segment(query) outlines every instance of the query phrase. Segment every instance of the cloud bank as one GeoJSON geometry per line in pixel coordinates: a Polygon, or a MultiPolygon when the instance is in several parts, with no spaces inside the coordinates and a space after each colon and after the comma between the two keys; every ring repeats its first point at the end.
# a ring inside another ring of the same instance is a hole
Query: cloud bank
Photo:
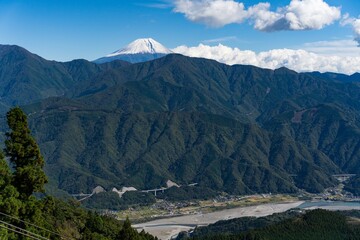
{"type": "Polygon", "coordinates": [[[285,67],[300,72],[320,71],[321,72],[333,72],[351,74],[360,71],[360,57],[352,56],[331,56],[318,54],[303,50],[281,49],[277,49],[258,53],[248,50],[241,50],[238,48],[232,48],[220,44],[216,46],[211,46],[200,44],[195,47],[179,46],[171,51],[192,57],[198,57],[212,59],[230,65],[239,64],[252,65],[264,68],[276,69],[281,67],[285,67]]]}
{"type": "Polygon", "coordinates": [[[322,41],[307,43],[303,44],[301,48],[307,51],[322,55],[331,56],[351,57],[355,57],[360,56],[360,49],[357,42],[353,40],[347,39],[343,39],[345,40],[327,41],[322,41]]]}
{"type": "Polygon", "coordinates": [[[270,10],[271,6],[270,3],[261,3],[251,6],[246,9],[244,3],[231,0],[175,0],[175,6],[173,10],[175,12],[184,14],[187,19],[194,22],[202,23],[211,27],[221,27],[230,24],[239,24],[248,21],[256,29],[262,31],[301,30],[321,29],[333,23],[341,18],[341,11],[340,7],[331,6],[323,0],[291,0],[290,4],[275,11],[270,10]]]}
{"type": "Polygon", "coordinates": [[[172,50],[175,52],[192,57],[199,57],[217,60],[217,61],[231,65],[236,64],[247,64],[267,68],[274,69],[282,67],[286,67],[299,72],[317,71],[324,72],[334,72],[350,74],[360,71],[360,52],[358,46],[360,43],[360,19],[350,18],[348,14],[341,16],[341,7],[333,6],[329,5],[325,0],[290,0],[288,5],[272,10],[270,2],[263,2],[250,6],[246,7],[244,3],[239,0],[174,0],[174,6],[173,11],[179,13],[184,14],[187,19],[193,22],[201,23],[211,27],[222,27],[229,24],[241,24],[247,22],[256,30],[268,32],[281,31],[319,30],[341,19],[341,25],[351,25],[355,36],[355,40],[327,41],[305,44],[300,50],[284,49],[278,49],[257,53],[253,51],[231,48],[220,44],[216,46],[209,46],[205,44],[214,43],[210,40],[195,47],[180,46],[172,50]]]}

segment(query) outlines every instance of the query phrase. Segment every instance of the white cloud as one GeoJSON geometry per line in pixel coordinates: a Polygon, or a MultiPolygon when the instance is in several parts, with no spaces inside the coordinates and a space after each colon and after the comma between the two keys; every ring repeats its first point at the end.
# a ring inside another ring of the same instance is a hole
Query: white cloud
{"type": "Polygon", "coordinates": [[[360,71],[360,57],[327,56],[314,53],[304,50],[278,49],[257,53],[247,50],[241,50],[237,48],[231,48],[220,44],[217,46],[209,46],[202,44],[195,47],[180,46],[171,50],[177,53],[192,57],[197,57],[213,59],[223,63],[231,65],[238,64],[253,65],[264,68],[276,69],[281,67],[285,67],[300,72],[318,71],[323,72],[334,72],[350,74],[360,71]]]}
{"type": "Polygon", "coordinates": [[[148,1],[145,3],[135,3],[135,5],[145,7],[151,8],[164,9],[172,8],[173,6],[172,0],[160,0],[158,1],[148,1]]]}
{"type": "MultiPolygon", "coordinates": [[[[282,10],[278,10],[278,12],[275,12],[270,11],[270,7],[271,7],[270,3],[260,3],[258,4],[253,6],[248,9],[249,16],[250,20],[253,24],[255,29],[263,31],[269,31],[271,26],[272,30],[276,30],[275,28],[279,28],[277,30],[286,30],[284,29],[280,29],[281,25],[285,25],[283,24],[277,24],[283,21],[281,21],[283,14],[279,13],[279,11],[283,11],[282,10]],[[274,27],[277,26],[279,27],[274,27]]],[[[284,28],[284,26],[281,27],[284,28]]]]}
{"type": "Polygon", "coordinates": [[[360,18],[356,19],[357,18],[351,18],[350,19],[349,14],[345,14],[343,18],[341,23],[343,26],[347,25],[351,25],[353,29],[355,36],[354,40],[358,42],[358,45],[360,45],[360,18]]]}
{"type": "Polygon", "coordinates": [[[205,44],[212,43],[218,43],[222,42],[231,41],[237,40],[237,37],[233,36],[227,36],[225,37],[217,38],[213,39],[209,39],[201,41],[203,43],[207,43],[205,44]]]}
{"type": "Polygon", "coordinates": [[[221,27],[225,25],[235,23],[239,24],[247,20],[258,30],[265,31],[296,30],[303,30],[320,29],[333,23],[341,17],[341,11],[340,7],[329,6],[324,0],[291,0],[290,4],[275,11],[270,11],[271,3],[260,3],[246,9],[243,3],[232,0],[175,0],[175,5],[174,12],[183,13],[189,20],[205,24],[212,27],[221,27]]]}
{"type": "Polygon", "coordinates": [[[291,30],[311,30],[313,29],[318,30],[323,28],[326,26],[331,24],[340,19],[341,15],[340,7],[336,7],[330,6],[322,0],[292,0],[289,5],[283,8],[279,8],[276,12],[269,12],[270,4],[259,4],[249,9],[253,12],[251,16],[255,21],[255,28],[259,30],[266,31],[291,30]]]}
{"type": "Polygon", "coordinates": [[[243,3],[236,2],[232,0],[175,0],[175,6],[174,11],[176,12],[185,14],[186,18],[192,21],[202,23],[212,27],[221,27],[228,24],[235,23],[240,23],[244,21],[247,17],[247,13],[243,3]]]}
{"type": "Polygon", "coordinates": [[[353,57],[360,56],[360,47],[359,49],[358,44],[355,40],[345,39],[343,40],[326,41],[322,41],[307,43],[304,44],[300,47],[303,49],[317,54],[330,56],[332,55],[346,57],[353,57]]]}

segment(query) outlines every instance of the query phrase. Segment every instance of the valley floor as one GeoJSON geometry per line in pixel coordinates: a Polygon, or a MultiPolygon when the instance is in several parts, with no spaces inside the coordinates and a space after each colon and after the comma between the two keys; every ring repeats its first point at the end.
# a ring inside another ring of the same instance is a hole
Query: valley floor
{"type": "Polygon", "coordinates": [[[217,221],[248,216],[254,216],[258,217],[270,215],[274,213],[284,212],[289,209],[298,207],[305,202],[302,201],[297,201],[293,202],[274,204],[264,204],[255,206],[245,207],[241,207],[223,210],[209,213],[189,215],[177,217],[156,220],[144,223],[136,224],[132,226],[140,231],[143,229],[153,235],[163,240],[170,239],[177,234],[182,231],[186,231],[194,228],[197,226],[201,226],[206,225],[217,222],[217,221]]]}

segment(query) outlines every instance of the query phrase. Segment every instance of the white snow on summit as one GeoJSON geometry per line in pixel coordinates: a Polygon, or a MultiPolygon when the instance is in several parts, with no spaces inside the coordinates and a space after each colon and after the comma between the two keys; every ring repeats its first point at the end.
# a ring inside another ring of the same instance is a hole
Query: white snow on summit
{"type": "Polygon", "coordinates": [[[106,55],[106,57],[112,57],[120,55],[131,54],[148,54],[146,53],[153,54],[168,54],[173,53],[172,51],[168,49],[158,42],[151,38],[145,38],[141,39],[138,39],[132,42],[124,48],[117,51],[113,53],[106,55]]]}

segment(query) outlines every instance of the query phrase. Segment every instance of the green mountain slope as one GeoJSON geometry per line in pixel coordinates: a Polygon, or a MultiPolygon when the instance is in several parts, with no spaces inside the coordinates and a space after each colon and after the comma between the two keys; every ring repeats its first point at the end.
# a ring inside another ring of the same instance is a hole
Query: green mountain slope
{"type": "MultiPolygon", "coordinates": [[[[186,57],[174,54],[153,61],[131,65],[123,62],[114,62],[98,65],[82,60],[65,63],[49,62],[18,48],[2,47],[8,51],[0,60],[7,62],[10,67],[20,63],[21,74],[6,65],[1,66],[1,74],[17,76],[15,91],[26,92],[21,97],[8,89],[2,104],[6,105],[27,103],[42,100],[25,107],[30,116],[31,127],[47,160],[46,170],[50,178],[52,187],[74,193],[89,191],[98,185],[106,187],[134,186],[141,189],[160,187],[169,179],[181,184],[197,182],[202,186],[232,193],[277,192],[294,192],[300,188],[314,193],[336,183],[330,175],[340,173],[358,173],[359,166],[360,86],[355,76],[336,76],[314,73],[299,73],[283,68],[274,71],[250,66],[229,66],[210,60],[186,57]]],[[[8,76],[3,82],[10,83],[8,76]]]]}
{"type": "Polygon", "coordinates": [[[330,175],[349,170],[346,166],[352,163],[358,155],[356,145],[359,141],[356,127],[348,125],[359,116],[357,101],[359,96],[351,82],[342,83],[315,77],[310,74],[298,74],[287,69],[267,70],[249,66],[228,66],[209,60],[188,58],[178,55],[171,55],[155,61],[132,65],[100,74],[97,82],[86,82],[82,85],[87,91],[78,90],[73,100],[60,98],[47,100],[27,108],[33,113],[32,121],[49,162],[48,171],[53,172],[54,182],[60,188],[70,192],[88,191],[97,185],[108,187],[130,185],[142,189],[162,186],[168,178],[183,184],[198,182],[204,186],[233,193],[272,192],[294,192],[298,187],[314,193],[336,183],[330,175]],[[349,144],[344,140],[348,134],[343,128],[355,136],[349,141],[355,144],[353,157],[342,156],[342,163],[328,150],[329,146],[341,148],[349,144]],[[311,108],[298,116],[293,116],[305,108],[311,108]],[[344,108],[352,114],[342,114],[344,108]],[[333,130],[343,134],[334,135],[333,130]]]}
{"type": "Polygon", "coordinates": [[[142,189],[147,189],[162,186],[169,178],[181,184],[197,182],[201,185],[233,193],[274,192],[295,192],[296,188],[292,178],[288,174],[300,175],[295,184],[310,191],[319,191],[325,186],[330,186],[333,182],[330,176],[340,170],[321,152],[308,149],[290,139],[282,138],[275,138],[255,125],[245,124],[216,115],[183,112],[161,113],[112,113],[101,111],[66,111],[53,110],[44,114],[35,114],[32,121],[36,124],[36,135],[46,157],[48,161],[47,169],[52,177],[59,180],[58,187],[71,192],[89,191],[98,184],[108,188],[112,187],[131,186],[142,189]],[[315,184],[304,185],[308,181],[315,184]]]}
{"type": "Polygon", "coordinates": [[[101,72],[110,68],[128,65],[128,63],[119,61],[118,62],[99,65],[83,60],[75,60],[70,62],[62,63],[46,60],[20,47],[13,45],[0,45],[0,98],[1,96],[0,112],[3,113],[11,106],[22,105],[32,103],[48,97],[65,95],[83,81],[87,81],[101,72]]]}
{"type": "Polygon", "coordinates": [[[351,116],[351,112],[345,109],[340,109],[338,106],[332,105],[320,105],[314,108],[306,109],[296,112],[286,112],[278,116],[267,124],[269,130],[277,132],[290,137],[297,141],[305,144],[309,147],[318,149],[331,158],[337,166],[339,166],[344,172],[359,174],[360,168],[359,155],[360,157],[360,132],[358,126],[359,123],[358,116],[351,116]]]}

